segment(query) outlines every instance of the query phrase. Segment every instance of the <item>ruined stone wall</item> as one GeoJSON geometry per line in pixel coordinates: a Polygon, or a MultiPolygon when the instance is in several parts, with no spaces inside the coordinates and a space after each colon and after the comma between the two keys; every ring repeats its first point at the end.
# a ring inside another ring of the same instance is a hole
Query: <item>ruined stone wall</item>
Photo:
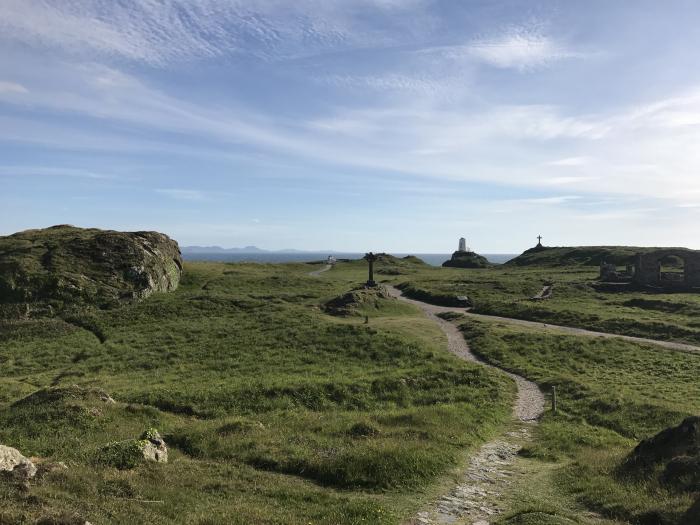
{"type": "Polygon", "coordinates": [[[683,260],[685,264],[684,274],[685,278],[683,282],[677,284],[684,287],[700,287],[700,251],[681,249],[668,249],[642,254],[638,254],[636,260],[634,280],[635,283],[644,286],[648,285],[657,286],[670,283],[665,283],[660,280],[659,269],[660,264],[663,259],[669,256],[675,256],[683,260]]]}

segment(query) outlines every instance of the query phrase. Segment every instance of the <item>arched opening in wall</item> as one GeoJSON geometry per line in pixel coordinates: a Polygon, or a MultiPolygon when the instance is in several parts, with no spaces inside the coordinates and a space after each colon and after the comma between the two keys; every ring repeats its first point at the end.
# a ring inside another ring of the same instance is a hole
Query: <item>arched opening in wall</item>
{"type": "Polygon", "coordinates": [[[659,283],[662,284],[671,285],[675,284],[682,285],[685,281],[685,268],[686,264],[684,258],[676,255],[667,255],[658,261],[659,283]]]}

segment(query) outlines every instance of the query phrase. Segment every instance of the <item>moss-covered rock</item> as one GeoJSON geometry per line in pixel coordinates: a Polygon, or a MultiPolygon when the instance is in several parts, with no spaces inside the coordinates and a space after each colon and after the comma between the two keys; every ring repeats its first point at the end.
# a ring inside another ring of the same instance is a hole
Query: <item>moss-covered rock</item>
{"type": "Polygon", "coordinates": [[[165,292],[178,288],[182,270],[182,260],[177,242],[158,232],[122,232],[80,228],[63,225],[42,229],[25,231],[0,238],[0,316],[9,317],[33,316],[52,313],[69,306],[90,306],[107,307],[145,298],[155,292],[165,292]]]}
{"type": "Polygon", "coordinates": [[[100,448],[97,453],[97,461],[98,463],[124,470],[133,468],[147,461],[162,462],[167,462],[168,458],[167,448],[158,431],[153,428],[149,428],[141,435],[139,439],[132,439],[112,442],[105,445],[100,448]]]}

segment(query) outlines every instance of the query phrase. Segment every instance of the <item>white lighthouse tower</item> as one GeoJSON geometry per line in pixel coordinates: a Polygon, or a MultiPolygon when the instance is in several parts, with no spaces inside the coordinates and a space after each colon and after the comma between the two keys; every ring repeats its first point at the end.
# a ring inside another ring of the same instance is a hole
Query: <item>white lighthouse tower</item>
{"type": "Polygon", "coordinates": [[[468,250],[466,244],[466,239],[462,237],[459,240],[458,252],[467,252],[468,250]]]}

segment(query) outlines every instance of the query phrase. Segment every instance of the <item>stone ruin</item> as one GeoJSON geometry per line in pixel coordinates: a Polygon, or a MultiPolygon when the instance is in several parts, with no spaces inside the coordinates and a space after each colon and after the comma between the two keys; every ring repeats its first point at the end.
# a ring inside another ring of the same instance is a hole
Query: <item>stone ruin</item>
{"type": "Polygon", "coordinates": [[[700,251],[681,248],[671,248],[667,249],[660,249],[637,254],[633,264],[627,264],[624,271],[618,270],[616,265],[602,261],[600,267],[600,281],[616,283],[629,283],[642,287],[649,287],[670,290],[683,290],[700,289],[700,251]],[[664,263],[669,260],[682,263],[682,268],[664,269],[664,263]]]}

